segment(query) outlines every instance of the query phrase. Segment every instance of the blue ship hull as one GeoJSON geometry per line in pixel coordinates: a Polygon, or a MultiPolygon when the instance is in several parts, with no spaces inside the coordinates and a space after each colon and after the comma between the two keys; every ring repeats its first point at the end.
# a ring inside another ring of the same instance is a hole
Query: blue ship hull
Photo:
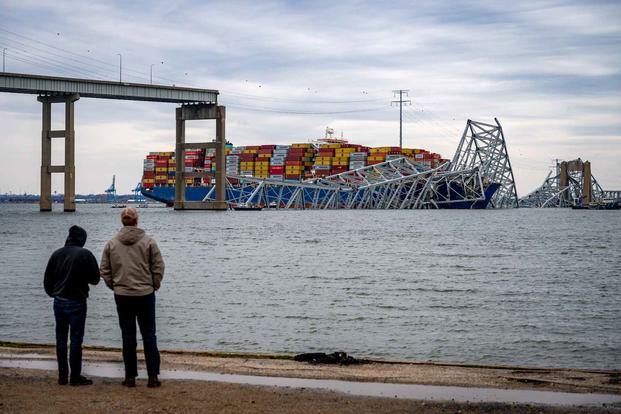
{"type": "MultiPolygon", "coordinates": [[[[438,208],[445,209],[485,209],[488,205],[492,197],[499,188],[499,184],[493,183],[487,187],[485,194],[485,199],[478,201],[458,201],[438,202],[438,208]]],[[[143,189],[142,194],[146,197],[164,203],[169,206],[174,205],[175,193],[175,187],[155,187],[151,189],[143,189]]],[[[211,186],[197,187],[186,186],[186,200],[191,201],[202,201],[211,189],[211,186]]],[[[439,193],[443,196],[445,200],[458,200],[462,198],[463,189],[457,187],[440,189],[439,193]]],[[[249,196],[252,189],[248,187],[244,190],[232,188],[227,188],[227,200],[239,200],[240,191],[245,191],[249,196]]],[[[282,201],[286,203],[291,193],[278,194],[276,192],[268,198],[274,197],[275,200],[279,195],[282,201]]],[[[305,194],[305,199],[312,200],[313,194],[305,194]]]]}

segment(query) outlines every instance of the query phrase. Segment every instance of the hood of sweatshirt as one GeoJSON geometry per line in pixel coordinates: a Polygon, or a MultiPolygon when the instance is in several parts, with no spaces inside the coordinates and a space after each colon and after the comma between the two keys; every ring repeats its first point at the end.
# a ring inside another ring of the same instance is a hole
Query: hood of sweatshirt
{"type": "Polygon", "coordinates": [[[84,247],[87,237],[87,232],[82,228],[76,225],[70,227],[68,236],[65,243],[65,246],[73,246],[84,247]]]}
{"type": "Polygon", "coordinates": [[[133,245],[145,236],[144,230],[134,226],[125,226],[118,232],[117,238],[125,245],[133,245]]]}

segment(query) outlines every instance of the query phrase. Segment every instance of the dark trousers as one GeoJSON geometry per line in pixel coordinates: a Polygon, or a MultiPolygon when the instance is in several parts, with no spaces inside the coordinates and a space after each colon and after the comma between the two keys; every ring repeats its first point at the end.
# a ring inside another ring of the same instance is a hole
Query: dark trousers
{"type": "Polygon", "coordinates": [[[82,347],[87,309],[87,305],[86,300],[68,300],[55,297],[53,306],[56,323],[56,349],[59,375],[59,379],[68,379],[70,365],[71,371],[71,378],[76,379],[80,377],[82,365],[82,347]],[[67,359],[67,340],[70,332],[70,339],[69,367],[67,359]]]}
{"type": "Polygon", "coordinates": [[[137,345],[136,332],[136,322],[137,320],[143,340],[144,351],[148,375],[151,376],[158,375],[160,367],[160,357],[157,345],[155,317],[155,294],[153,293],[143,296],[127,296],[115,295],[115,299],[122,336],[123,356],[126,378],[133,378],[138,375],[136,349],[137,345]]]}

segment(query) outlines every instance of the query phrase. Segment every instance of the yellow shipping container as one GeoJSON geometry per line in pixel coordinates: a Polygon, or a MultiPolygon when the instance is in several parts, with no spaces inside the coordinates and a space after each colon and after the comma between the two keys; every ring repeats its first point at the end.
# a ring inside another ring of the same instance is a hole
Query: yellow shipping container
{"type": "Polygon", "coordinates": [[[272,154],[268,153],[261,153],[263,154],[258,154],[258,158],[271,158],[272,156],[272,154]]]}
{"type": "Polygon", "coordinates": [[[157,180],[165,180],[167,179],[167,175],[156,175],[155,178],[157,180]]]}
{"type": "Polygon", "coordinates": [[[175,182],[175,179],[168,179],[167,182],[169,184],[173,184],[174,186],[175,182]]]}
{"type": "Polygon", "coordinates": [[[329,160],[324,161],[322,160],[316,160],[314,164],[317,165],[332,165],[332,162],[329,160]]]}
{"type": "Polygon", "coordinates": [[[312,146],[312,144],[308,143],[298,143],[290,145],[292,146],[290,147],[294,148],[311,148],[312,146]]]}
{"type": "Polygon", "coordinates": [[[246,149],[248,150],[244,150],[243,149],[242,154],[257,154],[258,152],[258,150],[254,149],[246,149]]]}
{"type": "Polygon", "coordinates": [[[147,184],[151,184],[155,182],[155,180],[153,179],[143,179],[143,183],[147,184]]]}
{"type": "Polygon", "coordinates": [[[168,168],[166,167],[156,167],[155,171],[158,172],[167,172],[168,168]]]}

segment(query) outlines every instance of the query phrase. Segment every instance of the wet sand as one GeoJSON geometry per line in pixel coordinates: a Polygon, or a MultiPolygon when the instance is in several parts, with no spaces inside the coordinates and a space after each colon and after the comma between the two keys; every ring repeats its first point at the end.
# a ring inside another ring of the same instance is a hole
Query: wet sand
{"type": "MultiPolygon", "coordinates": [[[[369,413],[386,412],[457,413],[493,412],[526,413],[620,412],[618,404],[612,408],[556,407],[520,404],[436,402],[396,398],[365,397],[307,388],[293,388],[206,381],[182,380],[166,380],[161,389],[148,389],[143,379],[134,390],[121,387],[119,378],[94,378],[95,386],[79,387],[60,386],[56,384],[56,371],[16,368],[0,368],[0,411],[7,412],[78,412],[111,412],[115,411],[152,412],[195,412],[199,411],[232,412],[316,412],[369,413]]],[[[418,363],[374,362],[368,364],[347,366],[329,365],[312,365],[294,361],[285,355],[255,355],[162,351],[162,370],[175,370],[276,377],[325,379],[365,382],[436,385],[585,393],[621,394],[621,386],[618,372],[559,369],[534,369],[515,367],[479,367],[459,365],[418,363]]],[[[6,344],[0,350],[3,358],[39,358],[49,361],[54,359],[53,348],[47,346],[6,344]]],[[[85,349],[84,359],[90,364],[103,363],[121,363],[120,350],[85,349]]]]}

